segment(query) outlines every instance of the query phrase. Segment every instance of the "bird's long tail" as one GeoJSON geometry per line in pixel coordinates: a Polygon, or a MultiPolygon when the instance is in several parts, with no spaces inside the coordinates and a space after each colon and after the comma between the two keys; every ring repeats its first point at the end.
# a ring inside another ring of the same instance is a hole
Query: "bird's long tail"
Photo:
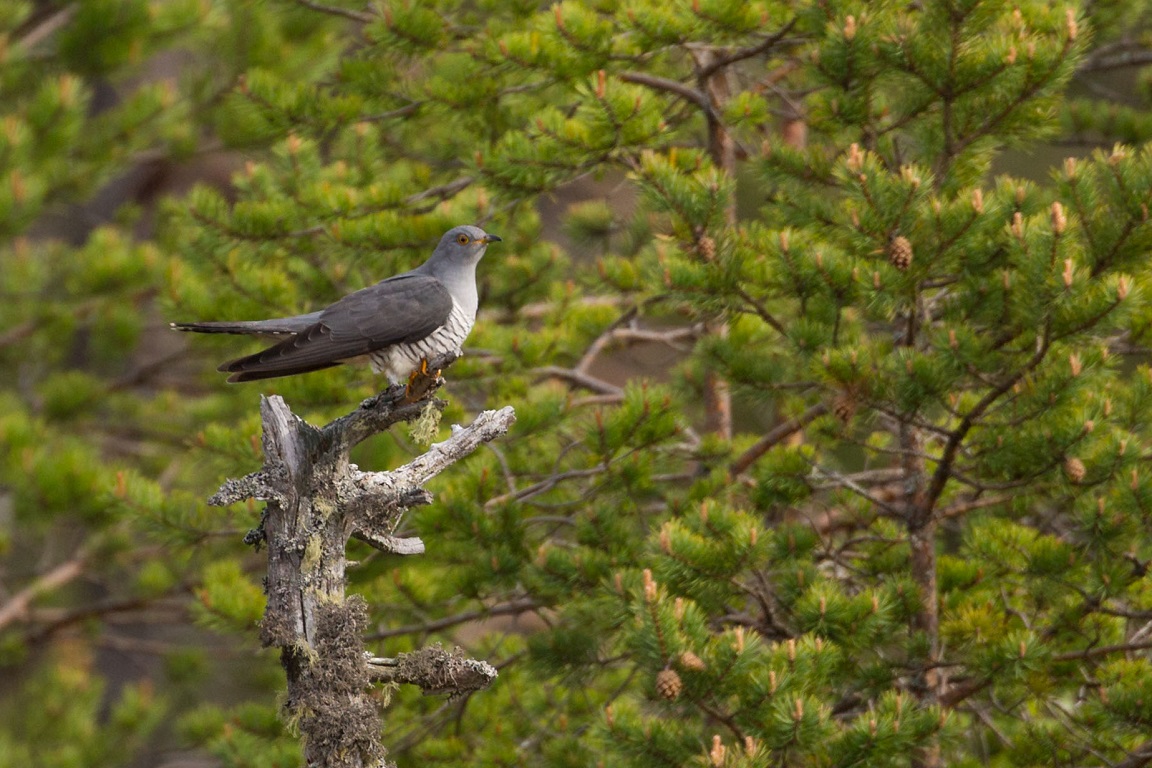
{"type": "Polygon", "coordinates": [[[315,314],[265,320],[242,321],[170,323],[170,327],[175,330],[188,332],[272,336],[294,335],[305,330],[316,322],[319,313],[315,314]]]}

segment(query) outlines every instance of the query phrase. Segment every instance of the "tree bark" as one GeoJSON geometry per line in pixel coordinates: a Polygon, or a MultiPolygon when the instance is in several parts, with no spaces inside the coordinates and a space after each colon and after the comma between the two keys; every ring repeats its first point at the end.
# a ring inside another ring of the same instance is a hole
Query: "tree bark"
{"type": "Polygon", "coordinates": [[[516,418],[512,407],[483,412],[467,428],[455,428],[452,435],[406,465],[390,472],[362,472],[347,461],[352,446],[396,423],[415,420],[429,408],[442,410],[445,403],[432,397],[430,390],[415,402],[404,386],[396,386],[361,404],[359,409],[319,429],[294,416],[281,397],[261,398],[265,463],[261,470],[238,480],[228,480],[209,502],[221,506],[250,497],[268,501],[261,525],[245,541],[268,544],[267,604],[260,631],[263,645],[279,647],[287,679],[286,717],[303,735],[306,765],[349,768],[389,765],[380,738],[381,718],[369,690],[374,680],[390,679],[420,685],[425,692],[458,693],[486,686],[497,674],[489,664],[435,649],[420,652],[422,664],[407,663],[404,676],[383,676],[378,663],[365,652],[363,637],[369,611],[360,596],[345,597],[346,544],[352,535],[382,550],[398,554],[423,553],[423,541],[393,536],[405,510],[433,500],[422,484],[484,443],[505,434],[516,418]],[[445,668],[468,675],[444,675],[445,668]]]}
{"type": "MultiPolygon", "coordinates": [[[[725,209],[725,226],[733,231],[737,223],[735,188],[737,154],[735,140],[720,118],[724,106],[730,98],[728,66],[714,66],[717,62],[717,51],[706,49],[697,56],[697,71],[703,74],[701,85],[709,100],[710,109],[706,111],[709,153],[713,163],[732,180],[733,191],[725,209]]],[[[705,429],[726,440],[731,440],[733,432],[731,394],[728,381],[712,369],[706,375],[704,399],[705,403],[705,429]]],[[[729,337],[729,325],[726,317],[716,317],[705,322],[705,331],[723,340],[729,337]]]]}

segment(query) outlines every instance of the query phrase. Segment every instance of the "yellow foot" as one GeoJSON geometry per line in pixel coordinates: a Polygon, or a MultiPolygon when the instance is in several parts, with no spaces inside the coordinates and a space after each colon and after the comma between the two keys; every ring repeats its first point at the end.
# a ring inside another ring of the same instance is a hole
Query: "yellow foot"
{"type": "Polygon", "coordinates": [[[435,382],[440,376],[442,370],[437,368],[434,372],[430,371],[427,358],[422,358],[418,369],[411,373],[405,391],[405,401],[412,402],[417,400],[428,391],[428,382],[435,382]]]}

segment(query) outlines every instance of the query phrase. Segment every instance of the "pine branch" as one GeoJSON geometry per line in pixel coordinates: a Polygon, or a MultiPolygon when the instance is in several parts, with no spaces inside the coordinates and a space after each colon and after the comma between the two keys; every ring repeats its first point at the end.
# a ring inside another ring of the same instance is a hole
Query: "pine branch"
{"type": "Polygon", "coordinates": [[[1037,341],[1037,349],[1031,358],[1022,365],[1018,371],[1007,377],[997,386],[985,394],[978,403],[964,415],[949,437],[923,500],[926,509],[931,510],[943,492],[951,473],[951,468],[964,439],[980,418],[990,407],[1045,359],[1050,345],[1050,327],[1046,326],[1037,341]]]}
{"type": "Polygon", "coordinates": [[[737,295],[748,305],[757,316],[784,338],[788,336],[785,326],[769,312],[764,305],[751,296],[745,289],[737,286],[736,291],[737,295]]]}
{"type": "Polygon", "coordinates": [[[1083,650],[1056,654],[1051,658],[1055,661],[1070,661],[1094,658],[1119,653],[1127,653],[1140,650],[1146,650],[1152,648],[1152,641],[1145,641],[1092,647],[1083,650]]]}
{"type": "Polygon", "coordinates": [[[728,470],[731,477],[736,477],[743,473],[762,456],[773,447],[805,427],[817,418],[827,413],[828,409],[827,405],[819,403],[798,416],[790,419],[778,425],[767,433],[730,463],[728,470]]]}
{"type": "Polygon", "coordinates": [[[705,93],[681,82],[645,73],[626,71],[617,75],[623,81],[644,86],[676,95],[697,106],[708,116],[712,119],[716,118],[713,106],[705,93]]]}

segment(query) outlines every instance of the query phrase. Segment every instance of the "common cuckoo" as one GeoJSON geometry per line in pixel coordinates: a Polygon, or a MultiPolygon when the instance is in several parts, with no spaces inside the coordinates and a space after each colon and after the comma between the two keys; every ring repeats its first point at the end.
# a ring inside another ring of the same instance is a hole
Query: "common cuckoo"
{"type": "Polygon", "coordinates": [[[445,234],[428,260],[418,267],[350,294],[321,311],[283,318],[250,321],[171,323],[172,328],[182,331],[288,337],[258,353],[224,363],[217,369],[231,374],[227,381],[240,382],[280,377],[324,369],[352,361],[367,361],[376,373],[384,373],[392,383],[400,383],[433,360],[459,350],[474,324],[478,301],[475,270],[489,243],[502,240],[474,226],[457,226],[445,234]]]}

